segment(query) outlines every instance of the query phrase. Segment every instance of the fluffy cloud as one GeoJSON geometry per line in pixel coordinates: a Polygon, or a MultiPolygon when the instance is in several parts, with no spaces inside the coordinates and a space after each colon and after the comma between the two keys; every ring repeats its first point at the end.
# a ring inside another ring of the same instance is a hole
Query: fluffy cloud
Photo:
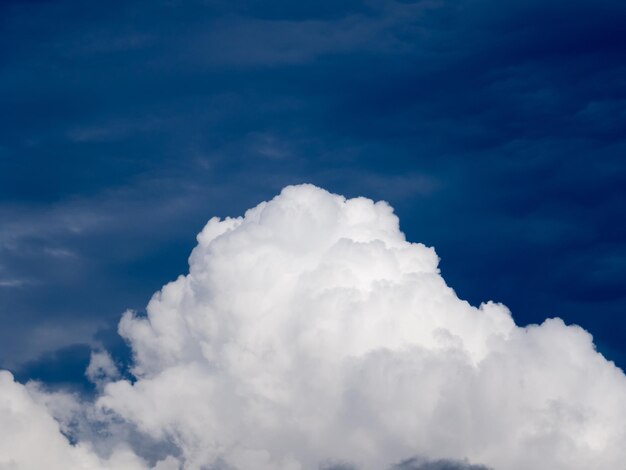
{"type": "MultiPolygon", "coordinates": [[[[9,372],[0,370],[0,470],[147,470],[149,466],[125,445],[116,446],[106,458],[99,456],[90,443],[82,442],[72,445],[61,431],[59,422],[54,419],[50,410],[46,405],[51,397],[17,383],[9,372]]],[[[175,463],[171,458],[154,466],[155,470],[173,470],[175,463]]]]}
{"type": "MultiPolygon", "coordinates": [[[[434,249],[407,242],[389,205],[361,198],[347,200],[310,185],[286,187],[279,196],[252,209],[241,218],[211,219],[198,237],[198,244],[189,258],[189,273],[164,286],[150,301],[145,317],[127,311],[120,323],[120,332],[133,348],[135,382],[113,379],[117,372],[107,355],[96,355],[89,373],[100,381],[101,394],[92,408],[102,415],[114,416],[153,441],[172,443],[180,454],[157,465],[194,470],[206,468],[291,470],[317,468],[356,468],[367,470],[390,468],[483,468],[457,462],[479,462],[499,470],[618,469],[626,457],[626,376],[595,350],[589,333],[554,318],[539,326],[517,327],[505,306],[489,302],[477,308],[458,298],[440,275],[434,249]]],[[[44,435],[67,468],[144,468],[145,462],[120,446],[104,460],[83,441],[71,446],[46,408],[4,374],[0,387],[3,427],[23,449],[30,449],[44,435]],[[13,395],[22,403],[17,419],[5,420],[12,412],[13,395]]],[[[0,468],[38,468],[25,454],[7,444],[0,451],[0,468]]]]}
{"type": "Polygon", "coordinates": [[[85,372],[86,377],[97,386],[118,379],[120,375],[117,367],[108,352],[104,351],[100,351],[98,352],[92,352],[89,364],[85,372]]]}

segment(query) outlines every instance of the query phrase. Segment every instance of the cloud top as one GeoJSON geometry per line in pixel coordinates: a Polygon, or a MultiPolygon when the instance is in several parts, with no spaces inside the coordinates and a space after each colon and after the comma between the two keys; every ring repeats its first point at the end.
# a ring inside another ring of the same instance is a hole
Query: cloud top
{"type": "MultiPolygon", "coordinates": [[[[524,328],[516,326],[506,306],[489,302],[477,308],[458,298],[440,275],[435,250],[406,240],[390,205],[363,198],[347,199],[310,185],[288,186],[275,198],[247,211],[242,218],[210,219],[189,259],[189,273],[164,286],[149,302],[145,317],[127,311],[118,329],[134,350],[134,381],[117,380],[108,356],[98,355],[90,371],[99,377],[102,392],[93,408],[102,414],[116,417],[150,439],[174,444],[180,454],[158,464],[193,470],[214,468],[298,470],[334,465],[367,470],[386,468],[484,468],[463,463],[471,461],[501,470],[619,468],[626,456],[623,444],[626,434],[626,379],[623,372],[596,352],[590,335],[578,326],[566,326],[559,318],[524,328]]],[[[4,377],[0,394],[21,396],[36,423],[54,435],[55,421],[17,384],[4,377]]],[[[124,458],[138,469],[147,462],[118,450],[108,458],[124,458]]],[[[65,444],[63,452],[77,456],[86,444],[65,444]]],[[[28,468],[9,447],[0,456],[9,455],[18,468],[28,468]]],[[[108,468],[104,461],[85,468],[108,468]]]]}

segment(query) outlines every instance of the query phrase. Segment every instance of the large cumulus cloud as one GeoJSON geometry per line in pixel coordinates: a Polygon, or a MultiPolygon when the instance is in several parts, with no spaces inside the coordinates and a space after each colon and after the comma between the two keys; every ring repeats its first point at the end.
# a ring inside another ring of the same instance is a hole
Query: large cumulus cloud
{"type": "MultiPolygon", "coordinates": [[[[100,377],[100,395],[92,408],[102,415],[114,416],[153,441],[175,445],[178,455],[157,464],[188,469],[216,468],[293,470],[315,468],[482,468],[454,462],[477,462],[499,470],[546,469],[617,469],[626,457],[626,376],[596,352],[590,335],[578,326],[566,326],[559,318],[525,328],[516,326],[506,306],[489,302],[477,308],[458,298],[439,273],[435,250],[405,240],[391,206],[363,198],[347,199],[309,185],[286,187],[279,196],[246,212],[242,218],[210,219],[189,259],[189,273],[166,285],[151,300],[144,316],[127,311],[120,323],[120,332],[134,352],[134,381],[117,380],[109,362],[98,359],[91,372],[105,364],[108,372],[100,377]]],[[[88,442],[70,445],[55,428],[55,421],[25,388],[4,377],[0,397],[18,394],[33,412],[32,425],[54,435],[67,455],[83,455],[88,442]]],[[[30,468],[10,446],[0,451],[0,465],[12,461],[15,468],[30,468]]],[[[105,462],[86,466],[70,456],[66,468],[106,468],[107,463],[90,450],[90,457],[105,462]]],[[[122,449],[106,458],[124,458],[137,468],[148,464],[122,449]]],[[[9,421],[9,432],[20,423],[9,421]]]]}

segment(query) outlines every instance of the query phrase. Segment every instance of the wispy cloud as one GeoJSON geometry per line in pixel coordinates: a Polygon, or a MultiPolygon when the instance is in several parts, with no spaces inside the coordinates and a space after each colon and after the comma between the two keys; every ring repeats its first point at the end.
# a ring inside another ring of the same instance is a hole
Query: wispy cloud
{"type": "Polygon", "coordinates": [[[18,288],[32,283],[32,281],[30,281],[22,279],[0,279],[0,287],[9,288],[18,288]]]}

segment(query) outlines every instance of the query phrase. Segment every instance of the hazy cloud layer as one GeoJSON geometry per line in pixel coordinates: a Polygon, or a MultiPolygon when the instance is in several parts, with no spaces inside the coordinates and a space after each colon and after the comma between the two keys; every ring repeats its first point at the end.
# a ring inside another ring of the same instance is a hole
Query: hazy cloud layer
{"type": "Polygon", "coordinates": [[[134,350],[133,381],[119,380],[117,368],[106,352],[95,353],[87,373],[101,391],[95,403],[79,403],[65,394],[52,395],[31,385],[19,385],[6,371],[0,375],[0,469],[42,469],[71,469],[214,468],[293,470],[331,465],[363,469],[483,469],[466,462],[476,462],[498,470],[616,470],[626,460],[626,378],[621,370],[596,352],[589,333],[555,318],[526,328],[516,326],[506,306],[489,302],[477,308],[458,298],[440,275],[434,249],[406,241],[390,205],[362,198],[346,199],[309,185],[286,187],[279,196],[252,209],[241,218],[210,219],[189,259],[189,273],[164,286],[151,300],[144,315],[126,312],[118,329],[134,350]],[[172,449],[171,456],[158,455],[144,446],[143,442],[162,442],[172,449]],[[143,437],[123,444],[115,435],[129,430],[143,437]],[[71,436],[72,446],[61,432],[71,436]]]}
{"type": "Polygon", "coordinates": [[[489,470],[488,468],[482,465],[473,465],[462,461],[444,460],[428,461],[424,459],[416,458],[411,458],[396,465],[390,470],[489,470]]]}

